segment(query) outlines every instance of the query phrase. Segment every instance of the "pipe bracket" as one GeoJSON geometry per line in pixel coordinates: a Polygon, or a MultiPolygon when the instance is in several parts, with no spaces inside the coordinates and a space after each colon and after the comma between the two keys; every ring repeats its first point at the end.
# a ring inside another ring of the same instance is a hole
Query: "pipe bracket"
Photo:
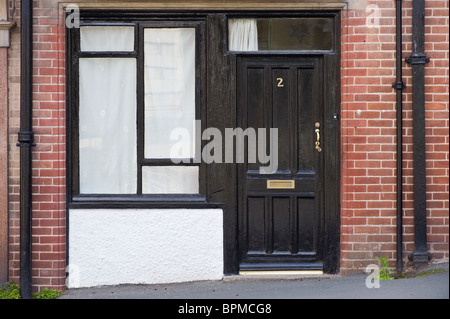
{"type": "Polygon", "coordinates": [[[23,132],[18,132],[18,142],[20,142],[16,144],[17,147],[28,146],[37,146],[35,145],[37,144],[33,143],[34,139],[34,133],[29,131],[21,131],[23,132]]]}
{"type": "Polygon", "coordinates": [[[406,86],[404,82],[400,81],[396,82],[395,81],[392,85],[393,88],[397,90],[404,90],[402,89],[406,88],[406,86]]]}
{"type": "Polygon", "coordinates": [[[427,265],[428,263],[432,258],[432,254],[426,251],[425,252],[421,251],[414,251],[414,252],[408,255],[409,262],[410,261],[414,263],[414,267],[417,269],[421,268],[427,265]]]}
{"type": "Polygon", "coordinates": [[[413,65],[418,64],[425,64],[429,62],[430,62],[430,58],[425,55],[426,54],[418,53],[413,53],[410,57],[406,57],[405,60],[406,63],[409,63],[413,65]]]}

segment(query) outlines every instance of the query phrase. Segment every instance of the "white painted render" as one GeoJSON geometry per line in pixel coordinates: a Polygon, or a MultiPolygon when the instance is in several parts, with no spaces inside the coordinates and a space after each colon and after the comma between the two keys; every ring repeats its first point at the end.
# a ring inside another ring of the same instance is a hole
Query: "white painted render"
{"type": "Polygon", "coordinates": [[[70,209],[69,214],[68,268],[69,276],[67,283],[68,288],[87,287],[103,285],[167,283],[206,280],[220,280],[223,276],[223,214],[221,209],[70,209]]]}

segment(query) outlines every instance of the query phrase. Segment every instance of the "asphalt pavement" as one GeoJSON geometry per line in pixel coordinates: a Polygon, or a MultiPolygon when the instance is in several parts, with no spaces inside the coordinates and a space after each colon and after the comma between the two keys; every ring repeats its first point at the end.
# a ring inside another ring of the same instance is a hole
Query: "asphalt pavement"
{"type": "Polygon", "coordinates": [[[362,273],[343,276],[304,276],[290,277],[226,276],[222,280],[148,285],[124,285],[69,289],[58,299],[155,299],[202,300],[211,299],[241,300],[310,299],[449,299],[449,272],[448,263],[441,263],[432,265],[408,278],[389,280],[380,280],[378,287],[376,281],[366,273],[362,273]]]}

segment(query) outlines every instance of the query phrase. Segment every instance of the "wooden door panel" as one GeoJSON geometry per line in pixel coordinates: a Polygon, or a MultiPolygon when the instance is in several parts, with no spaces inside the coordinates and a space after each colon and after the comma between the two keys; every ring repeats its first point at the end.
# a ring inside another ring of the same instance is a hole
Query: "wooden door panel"
{"type": "Polygon", "coordinates": [[[248,245],[247,249],[249,252],[260,253],[258,254],[265,253],[266,249],[265,212],[265,198],[262,196],[258,197],[248,197],[247,202],[247,222],[246,224],[247,228],[241,230],[246,232],[246,235],[248,239],[248,245]]]}
{"type": "Polygon", "coordinates": [[[291,209],[290,197],[284,196],[274,196],[270,198],[272,207],[272,223],[273,241],[272,245],[273,249],[273,253],[280,253],[278,252],[290,253],[292,250],[292,227],[293,225],[291,221],[291,209]]]}
{"type": "Polygon", "coordinates": [[[316,250],[314,246],[314,233],[309,230],[314,230],[315,218],[315,197],[304,197],[306,198],[298,197],[297,200],[297,205],[298,245],[298,252],[312,252],[316,250]]]}
{"type": "MultiPolygon", "coordinates": [[[[271,69],[272,73],[271,78],[265,80],[272,82],[272,101],[266,106],[271,107],[272,119],[269,127],[278,128],[278,137],[279,141],[291,141],[290,118],[289,113],[290,109],[289,92],[291,85],[289,78],[289,69],[277,68],[276,67],[271,69]]],[[[278,171],[284,173],[290,173],[290,156],[291,148],[289,147],[279,147],[278,154],[278,171]]]]}
{"type": "MultiPolygon", "coordinates": [[[[264,67],[255,68],[251,67],[253,68],[248,68],[247,73],[248,90],[243,93],[246,99],[244,100],[248,107],[247,111],[244,115],[247,119],[247,127],[259,128],[266,127],[267,124],[266,120],[267,114],[265,107],[264,95],[262,94],[265,90],[264,83],[265,74],[264,67]],[[248,94],[248,92],[261,92],[261,94],[248,94]]],[[[251,171],[258,172],[262,164],[257,159],[255,163],[248,163],[248,170],[251,171]]]]}
{"type": "Polygon", "coordinates": [[[297,165],[297,171],[315,171],[315,156],[314,158],[315,149],[311,147],[311,142],[314,138],[314,131],[315,115],[313,111],[316,109],[316,101],[313,97],[314,87],[314,68],[308,68],[304,69],[297,69],[297,102],[296,117],[298,122],[297,133],[298,142],[296,151],[298,167],[297,165]]]}
{"type": "Polygon", "coordinates": [[[238,170],[239,196],[238,201],[239,213],[239,249],[240,269],[322,269],[320,246],[318,240],[321,231],[320,194],[320,155],[314,148],[315,122],[321,121],[323,111],[320,58],[285,58],[240,57],[238,61],[237,93],[239,126],[243,128],[267,128],[278,128],[278,168],[274,174],[257,174],[261,163],[245,163],[240,165],[238,170]],[[293,184],[291,188],[269,188],[268,185],[283,185],[293,184]],[[274,182],[280,180],[285,183],[274,182]]]}

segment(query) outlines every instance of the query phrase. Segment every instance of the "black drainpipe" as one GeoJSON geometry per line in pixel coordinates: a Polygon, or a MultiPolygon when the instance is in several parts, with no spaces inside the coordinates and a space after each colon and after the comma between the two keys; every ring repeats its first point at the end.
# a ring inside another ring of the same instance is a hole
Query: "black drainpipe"
{"type": "Polygon", "coordinates": [[[20,26],[21,30],[20,83],[20,131],[18,134],[18,145],[20,148],[20,292],[23,299],[30,299],[32,294],[31,235],[31,223],[32,201],[31,197],[32,187],[31,147],[33,146],[34,136],[32,129],[32,45],[32,0],[21,0],[21,17],[20,26]]]}
{"type": "Polygon", "coordinates": [[[414,262],[415,268],[419,268],[427,264],[431,256],[427,249],[426,208],[426,168],[425,145],[425,64],[430,60],[425,54],[425,0],[413,0],[412,23],[412,37],[413,51],[410,57],[406,58],[406,62],[411,64],[412,70],[412,97],[413,119],[413,172],[414,176],[413,181],[414,193],[414,237],[415,245],[414,252],[409,255],[409,259],[414,262]]]}
{"type": "Polygon", "coordinates": [[[403,225],[402,221],[403,211],[402,198],[403,194],[402,179],[403,176],[402,171],[402,161],[403,163],[402,148],[403,144],[402,140],[402,91],[405,87],[405,85],[402,81],[402,0],[396,0],[396,82],[391,85],[396,91],[396,99],[397,119],[396,117],[397,129],[396,133],[397,141],[397,147],[396,151],[397,155],[397,212],[396,220],[397,226],[397,272],[400,273],[403,268],[402,252],[403,238],[403,230],[402,232],[403,225]]]}

